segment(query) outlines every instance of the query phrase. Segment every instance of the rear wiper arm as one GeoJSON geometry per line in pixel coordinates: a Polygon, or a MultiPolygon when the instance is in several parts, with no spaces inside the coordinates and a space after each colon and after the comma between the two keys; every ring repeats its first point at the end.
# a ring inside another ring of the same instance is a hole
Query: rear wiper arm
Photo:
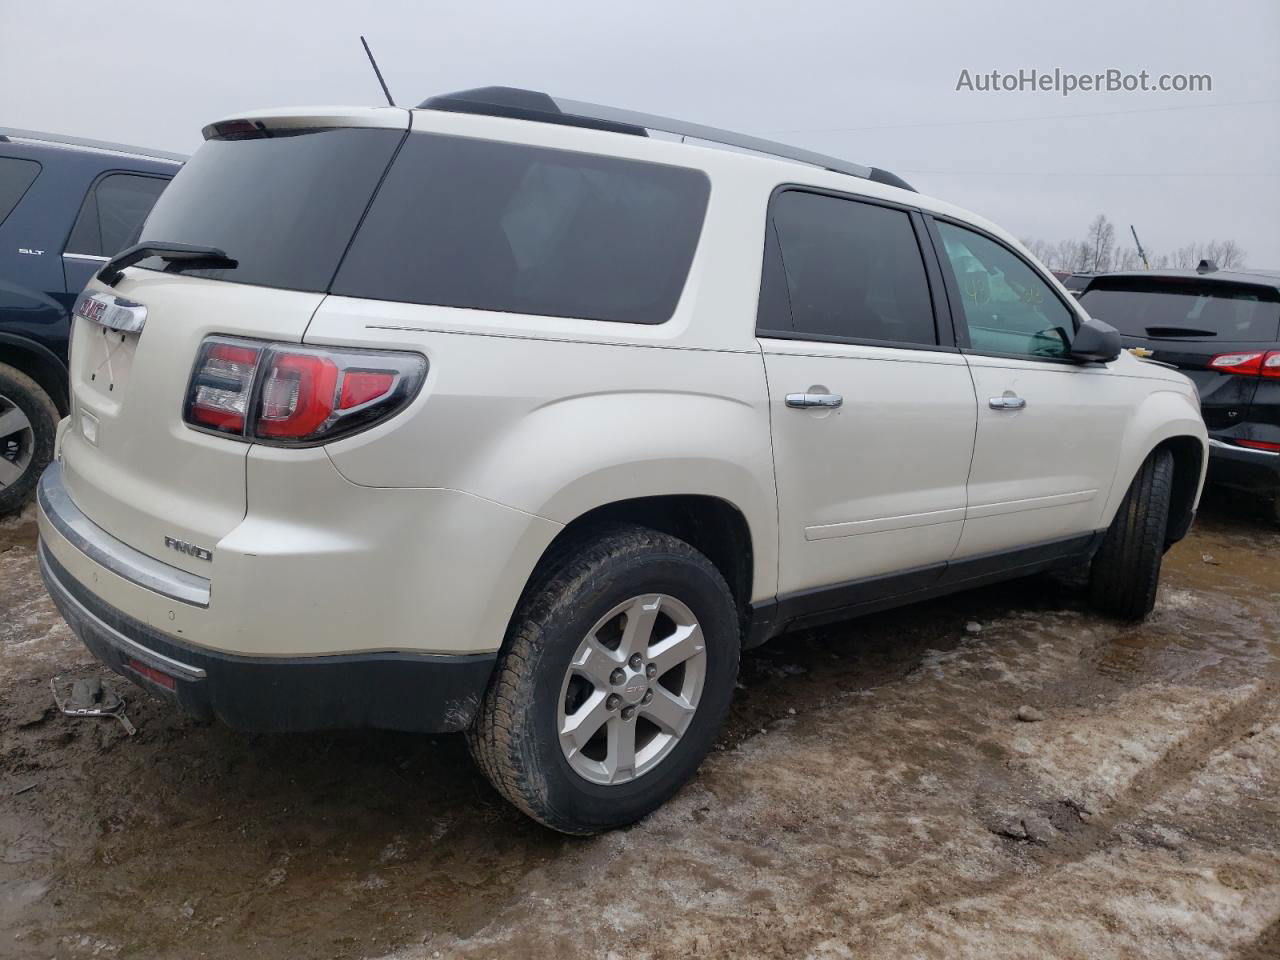
{"type": "Polygon", "coordinates": [[[227,256],[224,251],[216,247],[173,242],[153,242],[147,241],[128,247],[109,260],[97,273],[97,279],[110,286],[114,286],[123,275],[124,269],[150,257],[158,257],[169,263],[199,261],[189,264],[207,268],[234,268],[238,266],[238,261],[227,256]]]}
{"type": "Polygon", "coordinates": [[[1176,338],[1185,336],[1208,337],[1218,336],[1216,331],[1176,326],[1154,326],[1145,328],[1146,335],[1153,338],[1176,338]]]}

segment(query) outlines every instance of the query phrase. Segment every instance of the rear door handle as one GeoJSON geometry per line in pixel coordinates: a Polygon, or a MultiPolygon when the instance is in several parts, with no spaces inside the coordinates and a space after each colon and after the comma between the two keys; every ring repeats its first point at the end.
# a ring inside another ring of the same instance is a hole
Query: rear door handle
{"type": "Polygon", "coordinates": [[[1020,410],[1026,407],[1026,400],[1007,390],[1003,396],[989,398],[989,407],[996,410],[1020,410]]]}
{"type": "Polygon", "coordinates": [[[833,394],[822,394],[795,393],[786,395],[785,400],[786,406],[794,408],[839,408],[843,402],[842,396],[833,394]]]}

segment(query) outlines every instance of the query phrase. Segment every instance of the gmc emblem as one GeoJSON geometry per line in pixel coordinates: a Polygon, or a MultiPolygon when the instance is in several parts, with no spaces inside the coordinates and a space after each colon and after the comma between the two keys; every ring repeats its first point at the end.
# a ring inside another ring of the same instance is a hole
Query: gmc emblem
{"type": "Polygon", "coordinates": [[[166,547],[195,558],[207,561],[212,561],[212,551],[185,541],[170,537],[165,535],[164,542],[166,547]]]}

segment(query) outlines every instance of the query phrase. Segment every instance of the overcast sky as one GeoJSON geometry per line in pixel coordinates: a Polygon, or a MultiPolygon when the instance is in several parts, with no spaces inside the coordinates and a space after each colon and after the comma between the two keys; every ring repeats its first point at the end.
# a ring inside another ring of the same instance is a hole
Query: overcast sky
{"type": "Polygon", "coordinates": [[[494,2],[277,0],[195,2],[0,0],[0,124],[186,151],[197,148],[202,124],[246,109],[297,104],[377,104],[382,97],[356,38],[366,33],[399,104],[414,104],[432,93],[490,84],[512,85],[740,130],[891,169],[923,191],[979,212],[1023,237],[1082,237],[1089,219],[1104,211],[1125,234],[1133,222],[1147,248],[1163,253],[1196,240],[1233,239],[1246,249],[1251,267],[1280,267],[1280,1],[1258,0],[1030,3],[965,0],[944,3],[712,0],[494,2]],[[1211,93],[956,92],[959,74],[1020,69],[1211,74],[1211,93]]]}

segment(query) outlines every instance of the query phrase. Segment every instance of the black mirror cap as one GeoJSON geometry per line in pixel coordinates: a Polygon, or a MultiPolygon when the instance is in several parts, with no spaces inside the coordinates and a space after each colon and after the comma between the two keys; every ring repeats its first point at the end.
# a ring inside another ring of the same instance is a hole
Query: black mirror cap
{"type": "Polygon", "coordinates": [[[1083,363],[1093,362],[1106,363],[1116,360],[1119,356],[1121,349],[1121,338],[1119,332],[1108,324],[1089,317],[1080,326],[1071,345],[1070,355],[1073,360],[1083,363]]]}

